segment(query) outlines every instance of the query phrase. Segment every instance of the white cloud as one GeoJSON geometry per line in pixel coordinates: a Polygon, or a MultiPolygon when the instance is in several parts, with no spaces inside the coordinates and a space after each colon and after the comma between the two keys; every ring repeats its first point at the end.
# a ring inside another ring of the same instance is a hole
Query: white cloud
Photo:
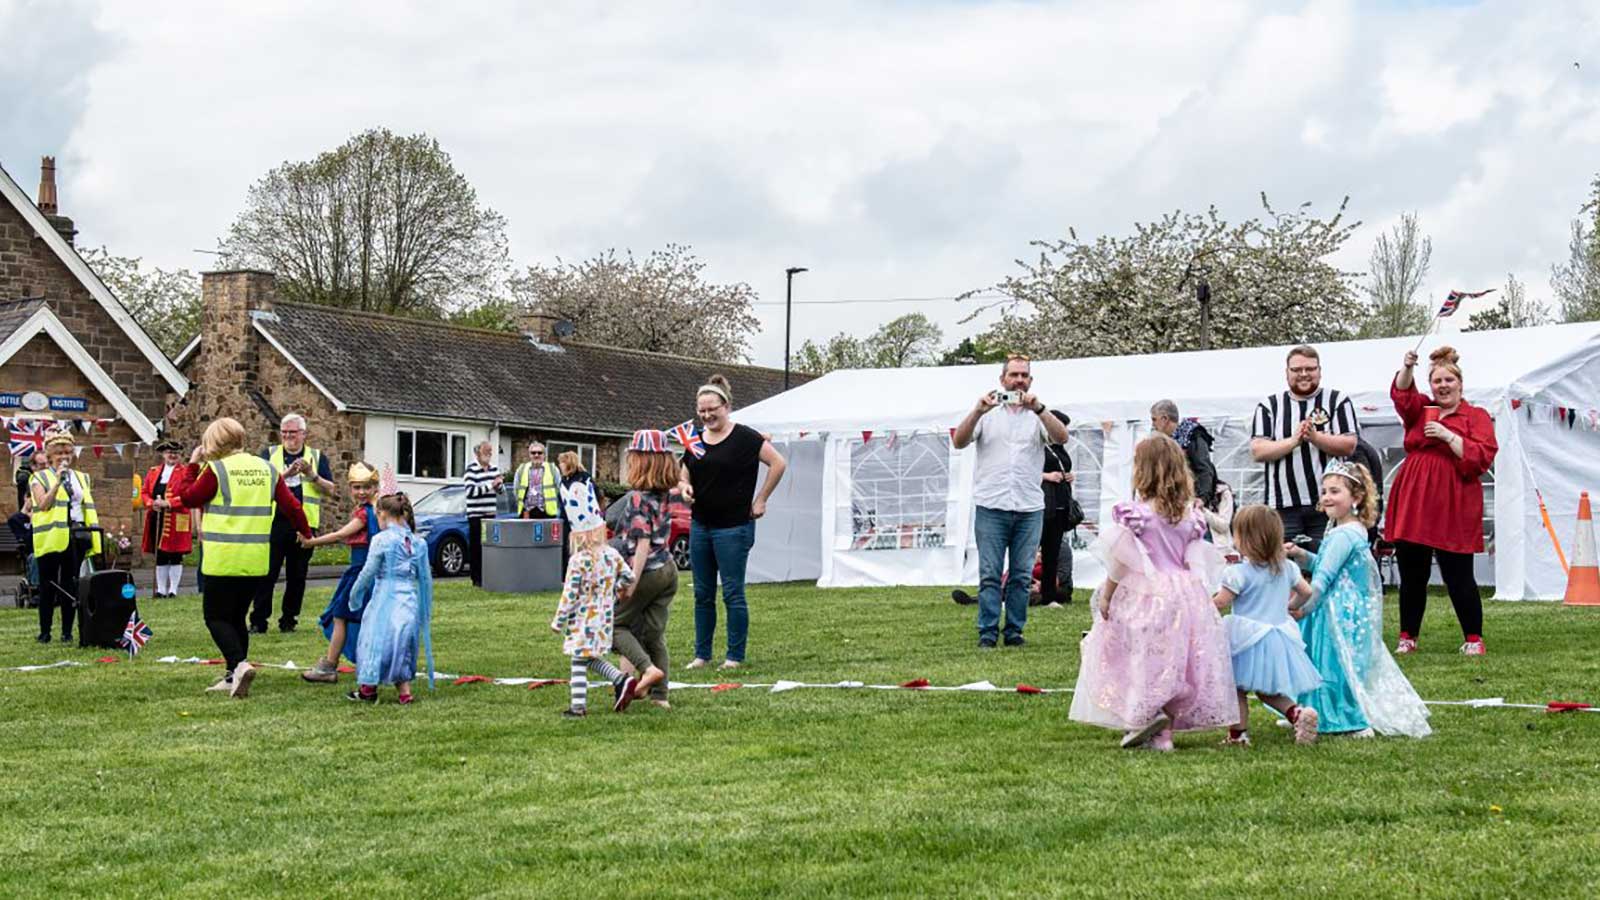
{"type": "MultiPolygon", "coordinates": [[[[642,252],[670,241],[693,244],[715,277],[750,281],[768,301],[782,301],[784,266],[811,267],[795,284],[800,299],[946,295],[997,281],[1035,238],[1125,230],[1166,210],[1216,204],[1230,217],[1252,215],[1261,189],[1285,207],[1310,199],[1328,211],[1348,192],[1353,216],[1366,222],[1341,263],[1360,270],[1375,234],[1412,208],[1435,238],[1434,289],[1487,287],[1515,270],[1539,297],[1600,156],[1600,14],[1594,6],[1498,3],[1462,8],[1372,2],[1284,4],[1235,0],[1212,3],[832,3],[801,4],[318,4],[107,3],[98,12],[99,35],[57,61],[83,76],[65,151],[63,202],[90,240],[160,262],[197,268],[238,210],[248,184],[280,161],[308,157],[371,125],[437,136],[488,203],[508,216],[514,257],[524,262],[579,258],[613,245],[642,252]]],[[[863,330],[917,307],[901,304],[796,309],[796,339],[863,330]]],[[[764,306],[758,360],[781,361],[782,306],[764,306]]],[[[943,302],[927,309],[955,338],[963,308],[943,302]]],[[[30,44],[10,28],[0,33],[0,59],[30,44]]],[[[6,139],[0,153],[35,152],[6,139]]],[[[50,89],[11,81],[1,91],[50,89]]],[[[66,134],[38,117],[40,134],[66,134]]]]}

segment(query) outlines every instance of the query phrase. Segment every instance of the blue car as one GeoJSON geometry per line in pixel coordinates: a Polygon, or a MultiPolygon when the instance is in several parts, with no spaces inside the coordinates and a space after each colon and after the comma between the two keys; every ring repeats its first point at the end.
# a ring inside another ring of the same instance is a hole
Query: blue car
{"type": "MultiPolygon", "coordinates": [[[[427,541],[431,560],[436,572],[444,576],[455,576],[465,573],[468,567],[468,542],[465,486],[457,484],[439,488],[416,502],[413,507],[418,531],[427,541]]],[[[515,492],[508,485],[497,498],[497,517],[506,517],[515,515],[515,492]]]]}

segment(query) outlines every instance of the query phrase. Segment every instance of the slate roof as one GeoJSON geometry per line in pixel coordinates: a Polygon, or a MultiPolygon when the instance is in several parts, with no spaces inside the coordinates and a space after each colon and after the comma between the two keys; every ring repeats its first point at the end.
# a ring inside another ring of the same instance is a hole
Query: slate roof
{"type": "Polygon", "coordinates": [[[46,303],[42,298],[30,298],[26,299],[0,302],[0,341],[7,339],[41,307],[46,303]]]}
{"type": "MultiPolygon", "coordinates": [[[[713,371],[725,374],[732,384],[736,409],[782,392],[783,371],[570,342],[541,346],[522,334],[475,329],[424,320],[367,314],[316,305],[276,302],[269,313],[256,313],[256,324],[326,390],[352,411],[491,422],[507,425],[602,434],[629,434],[639,427],[671,427],[694,414],[694,392],[713,371]]],[[[810,375],[791,374],[792,387],[812,380],[810,375]]]]}

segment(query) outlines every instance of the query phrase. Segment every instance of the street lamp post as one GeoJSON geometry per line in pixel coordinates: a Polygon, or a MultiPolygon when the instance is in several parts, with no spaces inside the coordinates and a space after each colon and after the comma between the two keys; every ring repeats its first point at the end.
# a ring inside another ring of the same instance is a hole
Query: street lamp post
{"type": "Polygon", "coordinates": [[[1200,308],[1201,350],[1211,350],[1210,331],[1210,315],[1211,293],[1209,283],[1202,274],[1197,280],[1195,288],[1196,298],[1200,308]]]}
{"type": "Polygon", "coordinates": [[[793,279],[796,274],[808,271],[806,267],[788,267],[786,271],[785,355],[784,364],[784,390],[788,390],[790,386],[790,336],[792,321],[792,289],[793,279]]]}

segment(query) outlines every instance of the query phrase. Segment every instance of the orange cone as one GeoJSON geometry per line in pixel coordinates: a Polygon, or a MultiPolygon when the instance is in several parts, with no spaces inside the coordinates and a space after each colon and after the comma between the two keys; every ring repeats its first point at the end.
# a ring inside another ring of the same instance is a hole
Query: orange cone
{"type": "Polygon", "coordinates": [[[1589,496],[1586,491],[1581,494],[1573,559],[1569,571],[1569,581],[1563,601],[1565,605],[1600,606],[1600,566],[1597,562],[1595,540],[1589,496]]]}

